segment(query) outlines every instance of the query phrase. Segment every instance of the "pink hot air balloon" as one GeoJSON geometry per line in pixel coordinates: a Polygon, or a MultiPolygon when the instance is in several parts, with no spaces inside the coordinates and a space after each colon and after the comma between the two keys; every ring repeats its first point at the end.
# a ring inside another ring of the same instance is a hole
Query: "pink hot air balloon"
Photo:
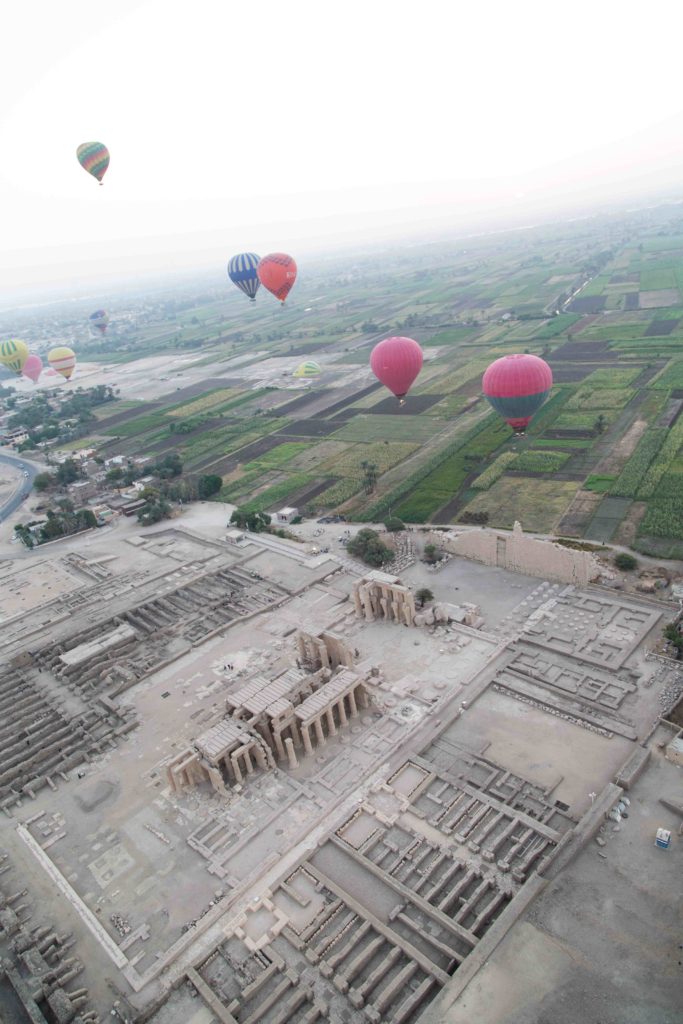
{"type": "Polygon", "coordinates": [[[373,348],[370,359],[370,366],[376,377],[403,402],[406,394],[417,377],[423,365],[423,355],[420,345],[411,338],[397,336],[382,340],[373,348]]]}
{"type": "Polygon", "coordinates": [[[36,384],[44,367],[41,359],[37,354],[29,354],[22,368],[22,374],[30,379],[36,384]]]}

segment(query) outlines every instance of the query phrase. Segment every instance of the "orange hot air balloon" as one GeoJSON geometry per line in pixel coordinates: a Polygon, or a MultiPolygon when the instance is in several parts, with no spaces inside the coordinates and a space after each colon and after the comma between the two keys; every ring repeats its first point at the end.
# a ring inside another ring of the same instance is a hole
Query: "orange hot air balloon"
{"type": "Polygon", "coordinates": [[[282,253],[271,253],[261,259],[257,267],[257,275],[262,285],[279,299],[283,304],[295,282],[297,274],[297,266],[295,260],[289,255],[282,253]]]}

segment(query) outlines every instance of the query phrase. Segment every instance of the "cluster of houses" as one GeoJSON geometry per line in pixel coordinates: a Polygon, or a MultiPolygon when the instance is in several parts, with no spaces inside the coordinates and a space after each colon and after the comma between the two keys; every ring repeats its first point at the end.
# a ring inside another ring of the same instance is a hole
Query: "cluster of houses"
{"type": "Polygon", "coordinates": [[[140,497],[141,493],[153,480],[153,475],[144,475],[123,489],[114,488],[106,478],[107,472],[116,467],[125,468],[132,464],[138,471],[144,472],[144,466],[152,461],[149,457],[131,457],[117,455],[105,460],[103,464],[94,461],[95,449],[84,449],[76,452],[55,453],[55,462],[62,462],[68,457],[79,463],[86,476],[68,485],[68,493],[76,508],[89,508],[95,515],[99,525],[105,525],[117,514],[132,516],[145,505],[145,500],[140,497]]]}

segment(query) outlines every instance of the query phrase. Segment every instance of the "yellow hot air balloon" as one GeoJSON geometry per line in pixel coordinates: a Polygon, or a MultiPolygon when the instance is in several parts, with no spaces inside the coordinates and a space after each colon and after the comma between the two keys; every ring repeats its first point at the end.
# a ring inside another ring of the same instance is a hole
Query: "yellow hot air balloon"
{"type": "Polygon", "coordinates": [[[316,362],[312,360],[308,360],[301,363],[297,369],[293,374],[293,377],[308,378],[320,375],[322,371],[320,365],[316,362]]]}
{"type": "Polygon", "coordinates": [[[18,375],[21,374],[24,364],[29,354],[28,346],[23,341],[16,339],[11,340],[0,343],[0,362],[18,375]]]}
{"type": "Polygon", "coordinates": [[[68,381],[71,377],[74,371],[76,363],[76,359],[75,354],[71,348],[64,346],[59,346],[48,351],[48,361],[51,367],[68,381]]]}

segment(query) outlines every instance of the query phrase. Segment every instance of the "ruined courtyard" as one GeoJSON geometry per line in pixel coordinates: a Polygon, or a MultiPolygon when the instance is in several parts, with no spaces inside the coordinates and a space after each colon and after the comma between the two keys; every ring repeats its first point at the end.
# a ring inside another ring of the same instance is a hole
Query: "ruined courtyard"
{"type": "MultiPolygon", "coordinates": [[[[219,507],[146,530],[130,522],[0,563],[2,636],[0,640],[0,1004],[9,1021],[152,1021],[156,1024],[269,1024],[482,1021],[502,1024],[588,1020],[672,1024],[677,1018],[683,974],[680,964],[681,768],[669,755],[682,731],[665,718],[682,687],[679,667],[650,650],[677,607],[577,581],[584,566],[563,552],[559,571],[544,578],[454,556],[435,573],[407,556],[399,571],[371,572],[347,556],[264,535],[237,535],[219,507]],[[428,585],[435,597],[429,614],[415,605],[415,592],[428,585]],[[582,950],[602,937],[600,975],[582,950]],[[673,832],[669,851],[654,848],[657,827],[673,832]],[[614,916],[627,897],[630,891],[637,911],[614,916]],[[657,993],[645,992],[657,961],[657,993]]],[[[525,541],[514,535],[515,559],[525,541]]]]}

